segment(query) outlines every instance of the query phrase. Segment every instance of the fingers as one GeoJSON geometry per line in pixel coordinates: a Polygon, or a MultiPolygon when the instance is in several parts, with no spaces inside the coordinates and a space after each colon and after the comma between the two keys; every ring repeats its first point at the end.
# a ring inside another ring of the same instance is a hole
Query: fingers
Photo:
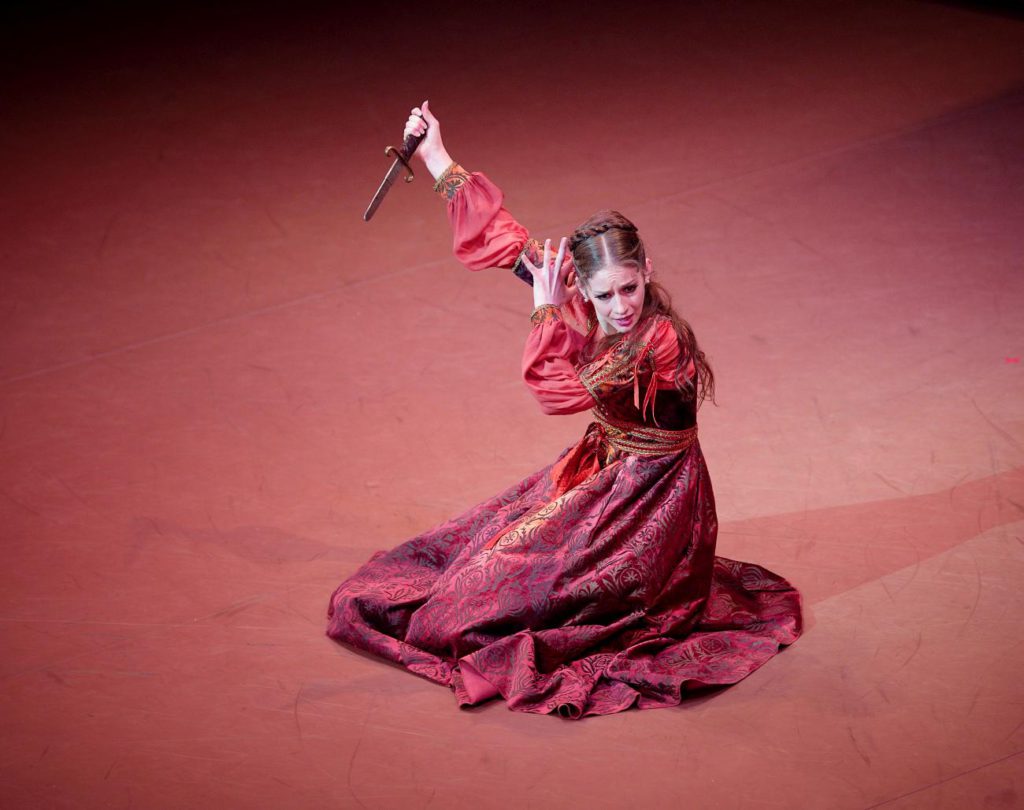
{"type": "Polygon", "coordinates": [[[428,124],[433,125],[437,123],[437,120],[429,108],[429,101],[425,100],[421,107],[421,113],[428,124]]]}
{"type": "Polygon", "coordinates": [[[524,251],[521,259],[524,266],[538,279],[543,279],[545,284],[555,287],[561,281],[566,287],[575,288],[576,279],[571,262],[566,262],[565,258],[568,242],[568,237],[562,237],[559,244],[557,255],[552,260],[552,252],[551,239],[545,240],[542,261],[536,266],[524,251]]]}
{"type": "Polygon", "coordinates": [[[562,270],[565,253],[568,240],[566,237],[562,237],[560,241],[555,263],[555,270],[560,274],[562,270]]]}
{"type": "Polygon", "coordinates": [[[428,126],[422,117],[416,114],[415,109],[407,120],[404,131],[404,137],[409,137],[410,135],[421,136],[427,131],[428,126]]]}

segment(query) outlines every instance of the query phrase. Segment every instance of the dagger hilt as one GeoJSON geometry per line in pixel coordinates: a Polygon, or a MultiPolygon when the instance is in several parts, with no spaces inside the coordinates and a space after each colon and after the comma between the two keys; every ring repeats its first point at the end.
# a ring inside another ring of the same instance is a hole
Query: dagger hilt
{"type": "Polygon", "coordinates": [[[426,135],[426,131],[421,135],[410,135],[405,139],[401,148],[397,149],[392,146],[387,146],[385,152],[386,156],[392,157],[401,162],[407,172],[407,176],[404,178],[407,183],[414,181],[414,173],[410,163],[412,156],[419,145],[426,135]]]}

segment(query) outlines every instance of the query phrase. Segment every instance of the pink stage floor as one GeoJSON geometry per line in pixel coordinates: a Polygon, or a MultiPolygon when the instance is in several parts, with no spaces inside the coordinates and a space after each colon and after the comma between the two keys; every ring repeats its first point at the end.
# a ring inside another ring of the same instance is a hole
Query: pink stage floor
{"type": "Polygon", "coordinates": [[[277,9],[36,13],[8,24],[4,100],[0,347],[0,634],[0,804],[5,808],[851,808],[1007,808],[1024,804],[1024,20],[1016,14],[927,1],[578,4],[530,3],[424,4],[379,11],[277,9]],[[739,685],[668,709],[572,720],[512,712],[500,701],[461,711],[448,690],[324,638],[329,593],[367,559],[523,478],[577,439],[589,418],[543,416],[518,377],[531,303],[528,289],[504,270],[471,274],[452,258],[445,212],[425,177],[394,190],[370,225],[360,219],[409,108],[429,96],[454,157],[503,186],[509,208],[540,236],[561,236],[597,208],[618,207],[641,226],[659,273],[707,349],[719,381],[719,405],[700,410],[701,439],[719,502],[719,554],[769,566],[804,592],[806,635],[739,685]]]}

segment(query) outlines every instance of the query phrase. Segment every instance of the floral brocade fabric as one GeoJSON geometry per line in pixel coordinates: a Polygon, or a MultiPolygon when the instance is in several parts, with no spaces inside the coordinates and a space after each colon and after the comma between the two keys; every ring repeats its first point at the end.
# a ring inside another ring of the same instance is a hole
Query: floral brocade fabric
{"type": "MultiPolygon", "coordinates": [[[[556,714],[571,718],[677,705],[691,690],[740,681],[801,635],[801,596],[786,580],[758,565],[715,556],[717,521],[713,490],[698,440],[682,450],[652,457],[624,452],[608,445],[597,421],[552,464],[449,521],[372,558],[337,588],[329,603],[328,636],[396,663],[416,674],[452,689],[459,706],[468,706],[499,695],[512,710],[556,714]]],[[[596,388],[602,413],[624,421],[637,413],[616,405],[615,391],[596,388]]]]}

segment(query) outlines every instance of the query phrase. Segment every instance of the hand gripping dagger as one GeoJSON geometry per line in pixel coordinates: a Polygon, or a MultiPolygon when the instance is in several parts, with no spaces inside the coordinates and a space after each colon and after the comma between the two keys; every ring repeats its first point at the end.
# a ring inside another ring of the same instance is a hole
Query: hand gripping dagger
{"type": "Polygon", "coordinates": [[[404,180],[408,183],[413,182],[414,176],[410,161],[416,149],[427,133],[425,131],[421,136],[411,135],[405,139],[400,149],[390,146],[386,148],[385,155],[395,157],[394,161],[373,197],[363,216],[364,221],[369,221],[404,168],[408,172],[404,180]]]}

